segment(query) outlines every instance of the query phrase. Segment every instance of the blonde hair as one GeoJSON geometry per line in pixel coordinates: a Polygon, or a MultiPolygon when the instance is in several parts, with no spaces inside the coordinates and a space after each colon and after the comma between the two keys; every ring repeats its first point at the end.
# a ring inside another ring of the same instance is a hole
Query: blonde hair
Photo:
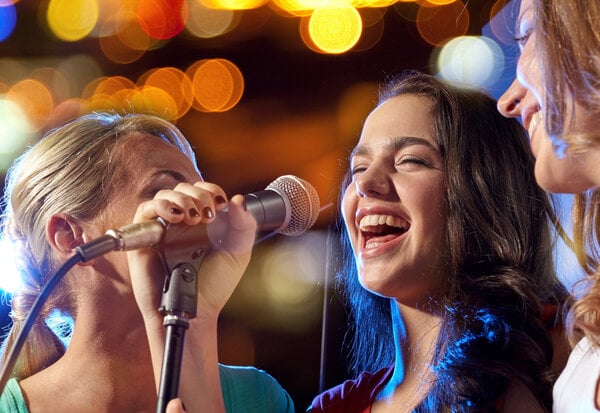
{"type": "Polygon", "coordinates": [[[586,275],[578,284],[583,286],[584,292],[580,298],[574,302],[567,316],[566,323],[569,341],[573,345],[580,339],[582,333],[590,339],[595,345],[600,346],[600,246],[598,242],[600,235],[600,192],[596,190],[575,196],[573,211],[573,239],[576,256],[586,275]]]}
{"type": "MultiPolygon", "coordinates": [[[[539,60],[543,63],[542,78],[545,89],[544,116],[547,129],[553,137],[555,145],[568,145],[570,151],[575,152],[585,151],[600,144],[600,131],[594,130],[569,132],[574,125],[574,105],[578,104],[589,112],[589,116],[600,115],[600,2],[581,0],[534,0],[534,13],[539,32],[538,41],[539,60]]],[[[578,195],[575,200],[573,210],[574,231],[573,238],[577,258],[587,275],[581,282],[585,288],[585,293],[574,302],[567,316],[566,322],[569,339],[572,345],[584,334],[600,347],[600,269],[598,265],[600,257],[600,192],[592,190],[587,193],[578,195]]]]}
{"type": "MultiPolygon", "coordinates": [[[[111,192],[110,184],[116,168],[110,164],[114,147],[122,138],[135,132],[144,133],[158,137],[178,148],[195,163],[195,156],[189,144],[178,129],[169,122],[155,116],[135,114],[96,113],[86,115],[48,133],[44,138],[15,161],[7,175],[1,228],[3,240],[11,243],[16,263],[21,275],[21,287],[13,293],[11,304],[12,327],[3,344],[2,362],[6,356],[6,349],[12,344],[40,290],[58,265],[53,258],[52,250],[45,237],[46,224],[52,215],[61,212],[83,221],[94,218],[107,206],[111,192]]],[[[45,319],[55,310],[74,316],[68,282],[63,280],[48,299],[29,335],[11,375],[21,379],[27,377],[43,369],[61,357],[65,349],[60,339],[46,324],[45,319]]]]}
{"type": "Polygon", "coordinates": [[[543,65],[542,76],[545,90],[544,115],[547,130],[554,136],[568,144],[572,151],[600,144],[600,131],[593,130],[571,133],[567,132],[574,124],[573,116],[575,103],[579,104],[592,114],[600,115],[600,20],[600,2],[583,0],[534,0],[534,10],[540,34],[537,38],[539,47],[537,52],[543,65]]]}

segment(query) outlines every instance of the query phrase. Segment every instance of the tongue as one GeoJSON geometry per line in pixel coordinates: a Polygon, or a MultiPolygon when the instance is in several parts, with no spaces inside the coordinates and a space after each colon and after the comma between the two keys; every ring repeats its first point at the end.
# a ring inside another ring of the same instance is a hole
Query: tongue
{"type": "Polygon", "coordinates": [[[398,237],[401,234],[396,234],[392,233],[394,234],[390,234],[379,236],[373,236],[366,240],[365,246],[368,247],[373,246],[373,247],[390,241],[398,237]]]}

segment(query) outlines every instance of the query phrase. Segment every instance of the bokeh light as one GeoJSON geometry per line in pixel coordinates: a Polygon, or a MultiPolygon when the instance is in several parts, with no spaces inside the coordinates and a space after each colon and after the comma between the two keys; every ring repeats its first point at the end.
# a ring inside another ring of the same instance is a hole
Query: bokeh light
{"type": "Polygon", "coordinates": [[[86,85],[88,85],[92,80],[101,78],[103,75],[103,71],[98,62],[98,61],[91,56],[86,54],[75,54],[59,60],[57,66],[57,70],[69,81],[69,89],[72,93],[71,97],[82,97],[82,93],[86,85]]]}
{"type": "Polygon", "coordinates": [[[317,8],[323,6],[323,0],[272,0],[270,4],[271,7],[280,14],[284,16],[295,16],[297,17],[308,16],[317,8]]]}
{"type": "Polygon", "coordinates": [[[239,102],[243,94],[244,88],[244,79],[242,74],[238,67],[227,59],[207,59],[194,63],[186,70],[186,74],[191,78],[194,92],[194,101],[193,106],[198,110],[205,112],[223,112],[229,110],[239,102]]]}
{"type": "Polygon", "coordinates": [[[122,10],[109,20],[107,20],[107,26],[109,22],[115,26],[114,33],[119,39],[119,40],[124,46],[137,51],[145,51],[157,44],[159,40],[151,37],[143,29],[134,13],[128,10],[122,10]]]}
{"type": "Polygon", "coordinates": [[[13,32],[16,26],[17,16],[16,7],[12,4],[3,4],[0,0],[0,42],[1,42],[8,38],[13,32]]]}
{"type": "Polygon", "coordinates": [[[72,96],[71,85],[70,81],[65,76],[65,75],[55,68],[49,67],[40,67],[30,71],[28,78],[38,81],[46,87],[50,92],[54,102],[60,102],[72,96]]]}
{"type": "Polygon", "coordinates": [[[77,41],[82,39],[91,33],[97,23],[99,15],[99,8],[97,0],[50,0],[48,5],[47,18],[48,24],[55,36],[62,40],[72,42],[77,41]]]}
{"type": "Polygon", "coordinates": [[[441,77],[451,82],[473,87],[483,87],[492,85],[498,78],[502,71],[504,64],[504,56],[500,47],[491,39],[481,36],[464,36],[455,38],[448,42],[441,50],[438,57],[437,66],[441,77]]]}
{"type": "Polygon", "coordinates": [[[469,27],[470,18],[468,10],[460,0],[458,0],[446,5],[433,7],[431,6],[421,5],[417,14],[417,19],[416,23],[419,33],[426,42],[434,46],[440,46],[449,39],[466,34],[469,27]]]}
{"type": "Polygon", "coordinates": [[[442,6],[451,4],[456,2],[458,0],[422,0],[422,5],[426,7],[429,6],[442,6]]]}
{"type": "Polygon", "coordinates": [[[169,97],[169,102],[173,102],[174,107],[169,109],[169,113],[173,112],[168,119],[174,120],[182,117],[191,109],[194,98],[194,92],[191,79],[181,70],[173,67],[165,67],[151,70],[143,75],[138,80],[138,86],[141,86],[163,90],[169,97]]]}
{"type": "Polygon", "coordinates": [[[200,1],[206,6],[210,8],[216,9],[233,10],[245,10],[257,8],[265,4],[269,0],[195,0],[200,1]]]}
{"type": "Polygon", "coordinates": [[[379,88],[379,84],[374,82],[365,82],[356,84],[346,90],[340,98],[337,107],[337,123],[342,136],[346,141],[350,148],[358,135],[359,136],[364,120],[368,114],[376,106],[379,88]]]}
{"type": "Polygon", "coordinates": [[[138,18],[141,26],[146,33],[151,37],[158,39],[168,39],[174,37],[182,31],[186,24],[188,16],[188,9],[186,0],[139,0],[137,11],[138,18]]]}
{"type": "Polygon", "coordinates": [[[320,287],[325,277],[326,247],[327,234],[322,231],[310,231],[298,237],[285,237],[278,239],[276,243],[257,246],[252,263],[238,288],[239,302],[230,307],[233,312],[246,311],[239,316],[252,319],[250,321],[263,327],[274,327],[296,333],[302,333],[321,317],[322,305],[322,293],[320,287]],[[256,308],[257,313],[248,314],[247,307],[256,308]]]}
{"type": "Polygon", "coordinates": [[[101,37],[99,41],[101,50],[107,58],[116,63],[123,64],[133,63],[139,59],[144,55],[145,51],[144,49],[136,49],[129,47],[122,42],[122,38],[118,35],[109,36],[101,37]]]}
{"type": "Polygon", "coordinates": [[[129,109],[136,113],[145,113],[157,115],[171,121],[177,120],[178,112],[177,104],[173,98],[168,92],[161,88],[150,86],[144,86],[131,92],[127,92],[123,99],[119,99],[129,104],[129,109]]]}
{"type": "Polygon", "coordinates": [[[23,112],[27,114],[31,132],[38,131],[45,126],[54,108],[54,101],[50,92],[44,84],[36,80],[30,79],[25,79],[13,85],[8,91],[5,96],[6,99],[18,105],[23,112]]]}
{"type": "Polygon", "coordinates": [[[511,0],[497,0],[492,6],[490,12],[490,22],[489,24],[492,32],[498,40],[505,44],[514,44],[515,35],[514,34],[516,15],[517,11],[515,5],[506,7],[511,3],[511,0]],[[514,10],[509,10],[512,6],[514,10]]]}
{"type": "Polygon", "coordinates": [[[310,17],[308,25],[309,33],[313,43],[321,50],[327,53],[337,54],[345,52],[351,49],[359,41],[362,31],[362,20],[360,14],[357,9],[350,5],[342,2],[333,4],[315,9],[310,17]]]}
{"type": "MultiPolygon", "coordinates": [[[[24,149],[30,134],[31,129],[27,115],[18,104],[10,100],[0,97],[0,118],[3,120],[0,123],[0,170],[3,174],[8,168],[16,156],[24,149]]],[[[5,283],[4,276],[7,269],[3,267],[2,275],[0,283],[5,283]]],[[[2,260],[6,263],[8,261],[2,260]]]]}
{"type": "Polygon", "coordinates": [[[232,10],[217,9],[205,6],[201,0],[189,0],[190,17],[186,26],[186,30],[193,35],[200,38],[210,38],[219,36],[229,31],[235,23],[235,12],[232,10]]]}
{"type": "Polygon", "coordinates": [[[370,7],[368,8],[362,8],[358,9],[360,14],[363,26],[362,32],[358,41],[352,49],[353,52],[363,52],[371,49],[377,46],[377,45],[382,38],[384,33],[386,8],[378,8],[370,7]]]}

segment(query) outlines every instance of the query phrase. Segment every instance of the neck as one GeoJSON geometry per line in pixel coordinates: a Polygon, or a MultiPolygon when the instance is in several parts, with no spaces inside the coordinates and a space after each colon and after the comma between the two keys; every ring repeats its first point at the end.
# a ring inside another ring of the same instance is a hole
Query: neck
{"type": "Polygon", "coordinates": [[[98,406],[97,412],[111,411],[153,411],[156,404],[155,397],[156,389],[147,337],[143,321],[132,294],[120,291],[109,283],[99,283],[94,290],[80,290],[76,300],[76,315],[73,334],[65,354],[55,363],[37,374],[22,382],[22,387],[32,406],[49,405],[53,407],[68,406],[98,406]],[[65,395],[60,398],[56,399],[57,394],[65,395]]]}
{"type": "Polygon", "coordinates": [[[426,383],[431,376],[430,366],[433,358],[441,321],[440,317],[430,312],[391,301],[391,309],[395,349],[394,373],[379,397],[388,397],[395,393],[398,387],[402,385],[413,387],[415,385],[421,395],[415,395],[419,401],[429,388],[420,384],[426,383]]]}

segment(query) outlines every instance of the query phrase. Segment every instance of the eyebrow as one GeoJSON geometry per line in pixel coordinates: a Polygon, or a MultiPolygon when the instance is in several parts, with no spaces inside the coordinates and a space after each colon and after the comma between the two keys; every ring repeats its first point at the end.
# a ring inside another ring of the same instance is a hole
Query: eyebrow
{"type": "MultiPolygon", "coordinates": [[[[438,152],[438,148],[433,145],[432,143],[425,139],[417,137],[409,136],[401,136],[387,139],[383,146],[385,150],[390,150],[395,152],[409,146],[420,145],[425,146],[437,152],[438,152]]],[[[357,156],[365,155],[369,153],[370,151],[369,147],[365,145],[357,145],[350,154],[350,158],[357,156]]]]}
{"type": "Polygon", "coordinates": [[[530,13],[534,13],[530,10],[533,8],[529,6],[524,9],[522,13],[518,12],[517,18],[516,18],[514,31],[515,31],[517,35],[522,35],[521,31],[521,27],[524,16],[529,12],[530,13]]]}

